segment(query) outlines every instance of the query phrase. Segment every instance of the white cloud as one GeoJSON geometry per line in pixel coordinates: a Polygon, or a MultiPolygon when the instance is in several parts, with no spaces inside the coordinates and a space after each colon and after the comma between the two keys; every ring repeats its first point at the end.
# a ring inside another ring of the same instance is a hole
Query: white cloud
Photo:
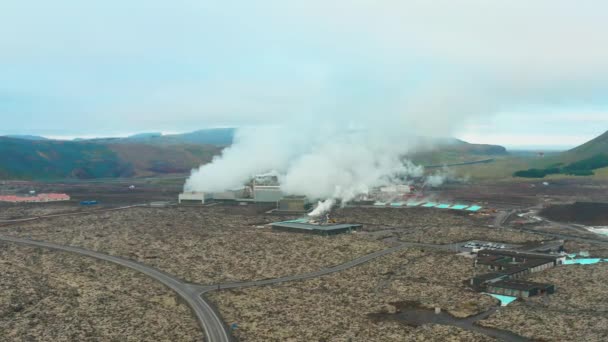
{"type": "MultiPolygon", "coordinates": [[[[293,2],[275,0],[214,2],[210,1],[117,1],[89,2],[61,0],[33,6],[31,1],[9,2],[0,15],[0,85],[15,92],[54,98],[53,104],[29,113],[26,120],[39,127],[72,126],[74,135],[80,131],[109,130],[118,126],[127,131],[199,128],[204,126],[288,123],[295,117],[326,118],[359,126],[384,119],[384,126],[408,128],[435,135],[452,134],[461,126],[497,112],[526,112],[520,124],[533,125],[531,106],[548,109],[594,105],[606,109],[605,91],[608,87],[608,46],[605,42],[607,2],[590,0],[582,4],[568,0],[506,1],[456,0],[346,0],[293,2]]],[[[25,126],[20,108],[12,108],[3,126],[15,129],[25,126]]]]}

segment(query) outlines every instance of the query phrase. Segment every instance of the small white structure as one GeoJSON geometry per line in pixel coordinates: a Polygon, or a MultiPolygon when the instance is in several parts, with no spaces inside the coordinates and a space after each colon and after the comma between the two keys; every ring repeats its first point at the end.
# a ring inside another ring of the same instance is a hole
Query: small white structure
{"type": "Polygon", "coordinates": [[[185,192],[178,195],[178,203],[182,204],[183,203],[197,203],[204,204],[205,202],[205,193],[203,192],[185,192]]]}

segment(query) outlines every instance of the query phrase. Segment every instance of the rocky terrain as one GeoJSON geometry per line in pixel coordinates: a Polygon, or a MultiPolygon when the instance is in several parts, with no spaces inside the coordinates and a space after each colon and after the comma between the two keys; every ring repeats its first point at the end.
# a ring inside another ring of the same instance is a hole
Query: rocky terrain
{"type": "Polygon", "coordinates": [[[397,309],[394,302],[414,300],[429,308],[440,307],[456,317],[466,317],[485,311],[498,302],[492,298],[469,290],[462,283],[474,273],[471,260],[448,253],[408,249],[337,274],[300,282],[287,283],[282,285],[215,292],[210,294],[210,298],[217,303],[224,318],[229,322],[239,324],[235,334],[239,340],[264,341],[302,341],[319,340],[352,341],[477,341],[488,340],[483,336],[451,327],[425,325],[417,328],[398,323],[373,319],[372,315],[378,313],[394,313],[397,309]]]}
{"type": "Polygon", "coordinates": [[[16,204],[0,203],[0,220],[9,220],[14,219],[34,217],[46,215],[57,214],[80,211],[93,210],[100,208],[93,208],[79,207],[73,204],[62,202],[55,202],[57,203],[31,204],[16,204]]]}
{"type": "MultiPolygon", "coordinates": [[[[205,207],[134,208],[109,212],[93,212],[75,216],[51,218],[1,226],[0,234],[16,236],[82,247],[139,261],[191,282],[204,284],[272,278],[314,271],[342,263],[388,247],[400,241],[442,244],[472,240],[482,240],[521,243],[542,240],[542,236],[513,229],[489,228],[491,217],[439,209],[343,208],[331,215],[339,222],[361,223],[365,226],[361,232],[328,237],[272,231],[266,224],[296,217],[267,214],[267,208],[254,205],[239,206],[219,204],[205,207]]],[[[426,248],[408,248],[345,271],[309,280],[264,287],[213,292],[208,295],[219,308],[227,324],[236,323],[235,337],[245,341],[299,341],[322,340],[355,341],[488,341],[490,337],[451,326],[427,324],[415,327],[393,318],[403,302],[416,301],[424,308],[440,308],[454,317],[463,318],[484,312],[497,305],[497,300],[469,289],[465,284],[474,275],[472,260],[454,253],[426,248]]],[[[80,272],[64,276],[65,283],[94,289],[101,297],[109,289],[124,295],[143,290],[119,283],[100,290],[84,281],[105,271],[118,281],[137,278],[137,274],[93,261],[76,259],[72,256],[29,249],[27,253],[17,253],[16,246],[5,253],[16,255],[30,273],[24,280],[42,288],[57,289],[57,296],[68,296],[67,303],[78,303],[84,295],[71,296],[62,286],[49,282],[56,277],[50,275],[57,267],[50,266],[51,255],[59,255],[57,262],[68,263],[80,272]]],[[[138,310],[150,308],[153,303],[181,307],[173,295],[160,295],[144,297],[147,302],[120,301],[116,308],[123,311],[122,304],[138,310]]],[[[58,205],[16,208],[2,214],[6,216],[32,216],[61,211],[68,208],[58,205]]],[[[537,338],[533,329],[526,332],[495,323],[495,316],[509,314],[509,310],[501,310],[483,324],[537,338]]],[[[89,330],[94,334],[112,334],[81,323],[75,323],[87,332],[77,338],[87,340],[89,330]]],[[[28,298],[21,282],[8,298],[28,298]]],[[[136,329],[149,323],[129,322],[119,333],[136,329]]],[[[48,305],[62,310],[64,320],[71,316],[58,300],[48,305]]],[[[165,338],[146,335],[135,340],[165,340],[165,338]]],[[[17,335],[27,328],[6,326],[17,335]]],[[[79,304],[80,316],[87,317],[87,307],[79,304]]],[[[28,317],[21,324],[31,325],[38,316],[28,317]]],[[[19,273],[6,268],[10,279],[17,278],[19,273]]],[[[189,340],[178,335],[167,340],[189,340]]],[[[104,303],[118,297],[94,300],[104,303]]],[[[3,307],[12,308],[13,303],[7,300],[3,307]]],[[[81,334],[77,328],[69,328],[76,334],[81,334]]],[[[15,284],[3,285],[10,290],[15,284]]],[[[527,311],[516,315],[527,317],[527,311]]],[[[516,303],[515,308],[528,304],[516,303]]],[[[149,319],[139,314],[138,319],[149,319]]]]}
{"type": "Polygon", "coordinates": [[[569,241],[571,240],[565,242],[564,246],[566,250],[571,253],[579,253],[583,251],[589,252],[590,257],[599,258],[608,258],[608,245],[604,244],[590,243],[591,242],[569,241]]]}
{"type": "Polygon", "coordinates": [[[442,227],[433,227],[417,229],[413,229],[397,233],[399,240],[404,241],[429,243],[438,244],[442,244],[467,241],[472,240],[478,240],[509,243],[520,243],[536,241],[540,241],[546,239],[539,235],[508,229],[501,229],[481,227],[453,226],[444,226],[442,227]]]}
{"type": "Polygon", "coordinates": [[[487,217],[481,218],[472,214],[451,210],[420,208],[395,209],[389,208],[346,208],[337,211],[334,217],[340,220],[365,224],[364,231],[380,239],[387,239],[392,238],[400,241],[442,244],[467,241],[475,239],[480,240],[510,243],[519,243],[544,240],[542,236],[511,229],[498,229],[486,227],[489,221],[487,217]]]}
{"type": "Polygon", "coordinates": [[[0,228],[0,233],[82,247],[139,261],[177,276],[187,281],[205,284],[210,283],[271,278],[314,271],[321,268],[339,264],[363,255],[386,248],[383,243],[352,234],[327,237],[279,232],[274,232],[263,224],[288,218],[257,213],[255,206],[214,206],[209,207],[159,208],[135,208],[127,210],[66,217],[61,217],[23,223],[0,228]]]}
{"type": "Polygon", "coordinates": [[[535,297],[522,301],[516,302],[502,309],[488,319],[479,322],[484,326],[510,330],[526,337],[540,341],[608,341],[608,264],[602,263],[593,265],[566,265],[535,274],[528,279],[532,281],[554,283],[556,287],[556,293],[547,297],[535,297]]]}
{"type": "Polygon", "coordinates": [[[189,308],[178,300],[175,294],[155,281],[128,269],[92,259],[70,254],[9,244],[0,242],[0,341],[202,341],[203,334],[189,308]]]}
{"type": "Polygon", "coordinates": [[[389,227],[411,228],[424,227],[430,227],[442,225],[479,225],[488,220],[480,220],[464,212],[449,210],[443,210],[431,208],[394,208],[376,207],[372,208],[366,207],[346,207],[348,208],[339,209],[332,213],[335,219],[364,224],[366,228],[373,229],[377,229],[389,227]]]}

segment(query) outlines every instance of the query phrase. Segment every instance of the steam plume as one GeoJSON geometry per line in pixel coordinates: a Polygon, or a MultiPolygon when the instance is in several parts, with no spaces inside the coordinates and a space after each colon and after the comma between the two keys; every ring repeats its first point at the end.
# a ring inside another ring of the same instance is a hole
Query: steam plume
{"type": "MultiPolygon", "coordinates": [[[[267,118],[273,125],[248,127],[239,130],[234,144],[211,163],[193,171],[185,186],[186,190],[215,191],[238,186],[255,174],[276,171],[285,193],[305,195],[313,199],[348,200],[375,187],[400,182],[422,174],[422,170],[401,158],[405,154],[425,147],[415,138],[421,136],[449,136],[457,129],[478,116],[545,106],[590,104],[598,100],[608,87],[608,48],[603,44],[606,21],[592,6],[585,7],[573,2],[541,0],[533,5],[519,0],[499,4],[474,0],[455,1],[337,1],[342,5],[326,6],[326,2],[314,0],[294,9],[290,2],[271,2],[273,10],[284,10],[278,21],[288,27],[294,22],[306,25],[314,24],[315,39],[303,39],[308,47],[330,52],[299,65],[299,58],[276,58],[293,70],[306,70],[304,74],[284,72],[291,77],[278,78],[279,87],[256,87],[230,97],[254,97],[256,118],[267,118]],[[522,16],[524,6],[528,14],[522,16]],[[326,49],[338,45],[342,48],[326,49]]],[[[276,35],[270,42],[298,42],[294,51],[301,52],[299,34],[292,32],[285,37],[276,35]]],[[[445,177],[436,174],[426,181],[431,185],[438,185],[445,177]]],[[[255,78],[251,84],[261,84],[255,78]]]]}
{"type": "Polygon", "coordinates": [[[333,199],[328,199],[324,201],[319,201],[315,209],[311,212],[308,215],[312,217],[317,217],[322,215],[331,210],[331,209],[335,204],[335,200],[333,199]]]}
{"type": "Polygon", "coordinates": [[[423,168],[403,159],[403,155],[415,146],[407,137],[393,137],[394,130],[371,126],[366,129],[350,130],[329,124],[319,124],[318,128],[313,126],[283,126],[256,128],[246,128],[239,131],[234,144],[212,162],[195,170],[185,184],[185,191],[222,191],[226,189],[239,187],[251,177],[261,173],[271,172],[278,176],[283,191],[287,194],[304,195],[312,199],[332,199],[325,204],[332,206],[337,199],[346,202],[361,194],[366,194],[374,187],[405,182],[412,177],[419,177],[423,175],[423,168]]]}

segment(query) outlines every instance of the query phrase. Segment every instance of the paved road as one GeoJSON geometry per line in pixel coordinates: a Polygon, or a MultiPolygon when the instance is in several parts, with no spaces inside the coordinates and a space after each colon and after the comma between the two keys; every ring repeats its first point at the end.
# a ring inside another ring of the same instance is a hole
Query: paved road
{"type": "Polygon", "coordinates": [[[482,160],[472,161],[457,163],[438,165],[425,165],[424,167],[428,169],[429,168],[435,168],[450,167],[463,166],[479,164],[484,164],[493,162],[496,160],[493,158],[489,159],[486,159],[482,160]]]}
{"type": "Polygon", "coordinates": [[[509,217],[515,213],[515,210],[510,210],[512,211],[500,211],[496,217],[495,218],[494,223],[494,227],[497,228],[501,228],[508,219],[509,217]]]}
{"type": "Polygon", "coordinates": [[[226,283],[204,286],[196,285],[192,284],[191,286],[199,290],[201,294],[211,291],[221,289],[230,289],[260,286],[277,284],[286,282],[304,280],[315,278],[326,275],[343,271],[363,264],[375,259],[398,251],[410,247],[418,247],[439,249],[448,250],[453,250],[456,244],[440,245],[420,243],[404,242],[397,246],[372,253],[333,267],[327,268],[312,272],[301,274],[277,278],[243,282],[226,283]]]}
{"type": "Polygon", "coordinates": [[[229,335],[222,321],[216,311],[199,294],[198,288],[184,283],[170,275],[155,269],[133,261],[80,248],[68,246],[64,246],[51,243],[5,236],[0,236],[0,241],[10,242],[75,253],[114,263],[126,267],[133,269],[146,275],[162,283],[174,291],[185,300],[195,313],[205,333],[206,341],[211,342],[227,342],[231,340],[229,335]]]}
{"type": "MultiPolygon", "coordinates": [[[[334,273],[341,272],[403,249],[413,247],[427,248],[457,251],[462,243],[442,244],[444,245],[409,242],[401,242],[396,246],[366,255],[336,266],[302,274],[264,280],[207,285],[190,284],[184,283],[172,276],[155,269],[136,262],[75,247],[58,245],[50,243],[4,236],[0,236],[0,241],[6,241],[71,252],[80,254],[104,260],[137,270],[161,282],[175,291],[191,306],[205,332],[207,341],[229,341],[230,337],[218,314],[204,299],[203,294],[217,289],[231,289],[278,284],[286,282],[311,279],[334,273]]],[[[496,218],[495,222],[497,227],[501,226],[512,213],[506,212],[496,218]]],[[[51,217],[77,215],[82,213],[67,213],[26,219],[14,220],[14,222],[51,217]]],[[[130,207],[114,208],[110,210],[122,210],[130,207]]]]}

